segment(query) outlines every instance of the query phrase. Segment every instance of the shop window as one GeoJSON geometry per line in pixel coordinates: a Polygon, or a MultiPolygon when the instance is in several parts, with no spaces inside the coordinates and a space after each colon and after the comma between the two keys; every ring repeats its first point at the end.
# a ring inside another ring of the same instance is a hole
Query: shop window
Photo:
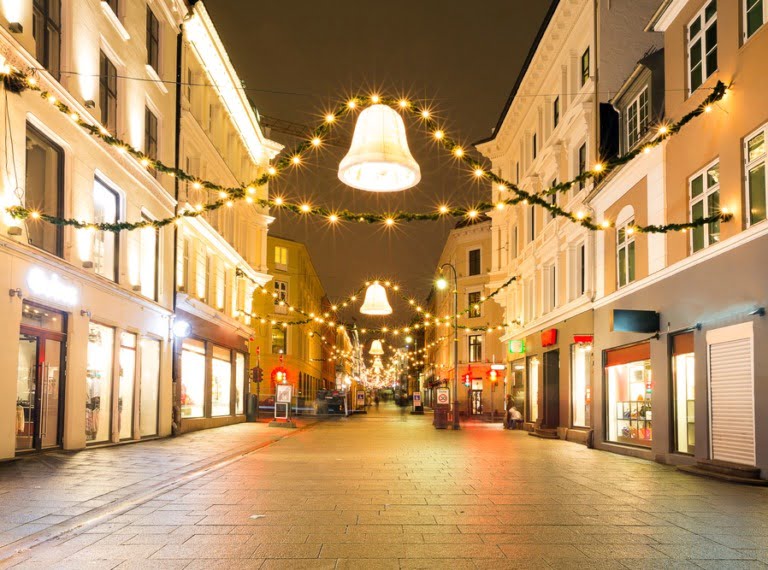
{"type": "Polygon", "coordinates": [[[147,338],[141,338],[141,366],[140,389],[139,424],[141,437],[157,435],[158,429],[159,385],[160,367],[160,356],[161,344],[159,340],[147,338]]]}
{"type": "Polygon", "coordinates": [[[714,72],[717,68],[718,63],[717,50],[717,9],[716,0],[710,0],[696,15],[687,27],[688,37],[688,59],[689,89],[691,93],[700,87],[714,72]]]}
{"type": "Polygon", "coordinates": [[[481,249],[474,249],[469,251],[468,256],[468,260],[469,270],[468,272],[469,276],[481,275],[481,249]]]}
{"type": "Polygon", "coordinates": [[[185,338],[182,345],[181,356],[181,412],[182,418],[200,418],[204,416],[206,361],[205,342],[185,338]]]}
{"type": "Polygon", "coordinates": [[[130,439],[133,435],[133,416],[136,365],[137,345],[137,335],[123,331],[120,335],[119,364],[118,405],[118,430],[120,439],[130,439]]]}
{"type": "MultiPolygon", "coordinates": [[[[54,216],[61,216],[63,211],[64,186],[63,182],[64,156],[63,150],[32,126],[27,123],[26,146],[26,172],[24,202],[25,208],[54,216]]],[[[49,223],[38,222],[26,224],[28,244],[60,257],[62,256],[63,227],[49,223]]]]}
{"type": "Polygon", "coordinates": [[[695,371],[694,336],[693,332],[689,332],[672,336],[672,371],[674,402],[674,432],[675,450],[680,453],[693,454],[695,450],[695,371]]]}
{"type": "Polygon", "coordinates": [[[114,135],[116,133],[117,125],[118,94],[117,85],[117,71],[115,67],[103,51],[100,54],[99,95],[99,99],[101,115],[101,124],[114,135]]]}
{"type": "Polygon", "coordinates": [[[236,367],[235,372],[235,414],[243,414],[244,410],[244,397],[246,388],[245,383],[246,373],[245,369],[246,363],[245,355],[239,352],[237,352],[235,356],[235,363],[236,367]]]}
{"type": "MultiPolygon", "coordinates": [[[[142,295],[153,300],[158,300],[158,269],[160,252],[159,247],[159,236],[160,232],[159,228],[151,226],[142,229],[140,235],[140,285],[142,295]]],[[[147,215],[142,212],[142,219],[147,222],[151,222],[153,220],[147,215]]]]}
{"type": "Polygon", "coordinates": [[[272,327],[271,340],[271,354],[287,354],[287,332],[285,328],[279,325],[272,327]]]}
{"type": "Polygon", "coordinates": [[[607,441],[649,447],[652,441],[652,382],[650,352],[650,344],[645,343],[606,352],[606,371],[607,393],[606,401],[607,429],[607,441]]]}
{"type": "Polygon", "coordinates": [[[626,117],[626,149],[630,150],[634,148],[646,133],[649,123],[649,105],[648,88],[646,87],[628,106],[625,113],[626,117]]]}
{"type": "Polygon", "coordinates": [[[482,335],[470,335],[468,338],[468,358],[469,362],[482,362],[482,335]]]}
{"type": "Polygon", "coordinates": [[[536,356],[528,359],[528,392],[527,422],[535,423],[539,417],[539,401],[540,361],[536,356]]]}
{"type": "Polygon", "coordinates": [[[749,225],[762,221],[766,219],[766,164],[767,160],[766,145],[766,137],[767,127],[763,127],[757,132],[746,138],[745,145],[746,169],[745,173],[747,188],[748,215],[747,217],[749,225]]]}
{"type": "Polygon", "coordinates": [[[286,269],[288,264],[288,251],[286,247],[279,246],[275,246],[274,250],[275,258],[275,264],[278,268],[282,269],[286,269]]]}
{"type": "Polygon", "coordinates": [[[481,315],[481,306],[480,304],[481,300],[481,296],[480,292],[469,292],[468,295],[468,308],[469,318],[479,318],[481,315]]]}
{"type": "MultiPolygon", "coordinates": [[[[719,163],[715,162],[692,177],[689,181],[690,205],[690,220],[693,221],[715,215],[720,212],[720,204],[719,163]]],[[[720,222],[715,222],[702,227],[696,227],[691,230],[691,251],[695,252],[718,242],[720,235],[720,222]]]]}
{"type": "MultiPolygon", "coordinates": [[[[93,259],[94,269],[96,273],[113,281],[117,279],[119,255],[117,249],[118,244],[116,232],[96,230],[94,234],[93,247],[93,259]]],[[[94,219],[95,223],[116,223],[119,219],[119,212],[120,200],[119,195],[96,177],[94,181],[93,198],[94,219]]]]}
{"type": "Polygon", "coordinates": [[[89,329],[87,356],[86,381],[86,442],[91,443],[106,442],[111,440],[110,428],[111,422],[113,363],[115,332],[113,328],[90,322],[89,329]]]}
{"type": "Polygon", "coordinates": [[[61,30],[61,0],[33,0],[32,34],[35,41],[35,57],[57,80],[60,74],[61,30]]]}
{"type": "Polygon", "coordinates": [[[222,416],[231,415],[231,397],[232,375],[231,350],[214,345],[213,349],[212,372],[211,399],[211,416],[222,416]]]}
{"type": "Polygon", "coordinates": [[[591,427],[591,382],[592,344],[587,343],[571,345],[571,381],[572,403],[572,426],[577,427],[591,427]]]}
{"type": "Polygon", "coordinates": [[[583,87],[589,81],[590,75],[590,50],[588,47],[583,54],[581,58],[581,86],[583,87]]]}
{"type": "Polygon", "coordinates": [[[158,18],[154,14],[150,7],[147,5],[146,30],[147,63],[157,72],[159,72],[160,27],[158,18]]]}
{"type": "Polygon", "coordinates": [[[635,244],[633,226],[634,228],[634,220],[630,220],[620,226],[617,230],[617,267],[618,287],[621,288],[635,280],[635,244]]]}
{"type": "Polygon", "coordinates": [[[743,14],[744,12],[744,40],[748,39],[761,28],[768,18],[768,1],[764,0],[743,0],[744,4],[743,14]]]}

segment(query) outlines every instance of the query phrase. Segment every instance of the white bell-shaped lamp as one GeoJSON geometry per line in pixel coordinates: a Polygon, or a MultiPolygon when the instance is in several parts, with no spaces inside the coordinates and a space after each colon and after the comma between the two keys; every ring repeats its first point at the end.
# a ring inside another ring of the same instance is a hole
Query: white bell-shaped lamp
{"type": "Polygon", "coordinates": [[[373,282],[367,289],[363,305],[360,309],[361,314],[376,316],[390,315],[393,311],[388,301],[385,288],[377,282],[373,282]]]}
{"type": "Polygon", "coordinates": [[[354,188],[375,192],[392,192],[405,190],[418,184],[421,178],[420,167],[411,154],[408,146],[403,119],[396,111],[387,105],[375,104],[362,111],[358,118],[349,151],[339,166],[338,177],[345,184],[354,188]]]}
{"type": "Polygon", "coordinates": [[[375,356],[379,356],[384,354],[384,352],[381,340],[376,339],[372,341],[371,347],[368,354],[375,356]]]}

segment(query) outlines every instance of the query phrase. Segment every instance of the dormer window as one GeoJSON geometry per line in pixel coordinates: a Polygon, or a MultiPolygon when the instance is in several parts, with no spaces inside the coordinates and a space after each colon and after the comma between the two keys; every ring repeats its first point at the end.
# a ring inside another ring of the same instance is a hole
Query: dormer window
{"type": "Polygon", "coordinates": [[[628,151],[634,148],[643,137],[647,130],[649,123],[649,105],[648,88],[646,87],[641,92],[628,106],[625,113],[626,129],[626,147],[628,151]]]}

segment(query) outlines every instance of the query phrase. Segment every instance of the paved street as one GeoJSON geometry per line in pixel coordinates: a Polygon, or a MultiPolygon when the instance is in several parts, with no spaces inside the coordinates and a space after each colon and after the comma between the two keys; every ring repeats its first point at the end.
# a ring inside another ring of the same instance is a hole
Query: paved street
{"type": "Polygon", "coordinates": [[[588,449],[576,444],[532,438],[521,432],[504,432],[498,425],[476,424],[458,432],[433,430],[430,416],[410,416],[385,405],[368,415],[317,423],[249,454],[246,449],[288,434],[262,425],[239,425],[176,439],[80,453],[72,456],[49,455],[0,466],[1,521],[4,541],[67,523],[73,515],[90,516],[90,509],[109,507],[110,513],[4,561],[13,568],[461,568],[759,568],[768,566],[768,490],[699,479],[662,465],[588,449]],[[203,473],[200,466],[216,464],[203,473]]]}

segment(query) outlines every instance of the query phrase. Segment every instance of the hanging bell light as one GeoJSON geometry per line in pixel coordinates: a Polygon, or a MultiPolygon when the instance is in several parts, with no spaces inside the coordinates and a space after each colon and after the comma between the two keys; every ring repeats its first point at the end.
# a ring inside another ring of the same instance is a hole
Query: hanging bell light
{"type": "Polygon", "coordinates": [[[384,352],[381,340],[376,339],[372,341],[371,347],[368,353],[373,356],[379,356],[384,354],[384,352]]]}
{"type": "Polygon", "coordinates": [[[385,288],[376,281],[369,285],[366,291],[364,302],[360,309],[361,314],[376,316],[390,315],[393,311],[388,301],[385,288]]]}
{"type": "Polygon", "coordinates": [[[339,165],[338,177],[345,184],[354,188],[374,192],[392,192],[405,190],[418,184],[421,178],[420,167],[411,154],[408,146],[403,119],[396,111],[387,105],[375,104],[362,111],[358,118],[349,151],[339,165]]]}

